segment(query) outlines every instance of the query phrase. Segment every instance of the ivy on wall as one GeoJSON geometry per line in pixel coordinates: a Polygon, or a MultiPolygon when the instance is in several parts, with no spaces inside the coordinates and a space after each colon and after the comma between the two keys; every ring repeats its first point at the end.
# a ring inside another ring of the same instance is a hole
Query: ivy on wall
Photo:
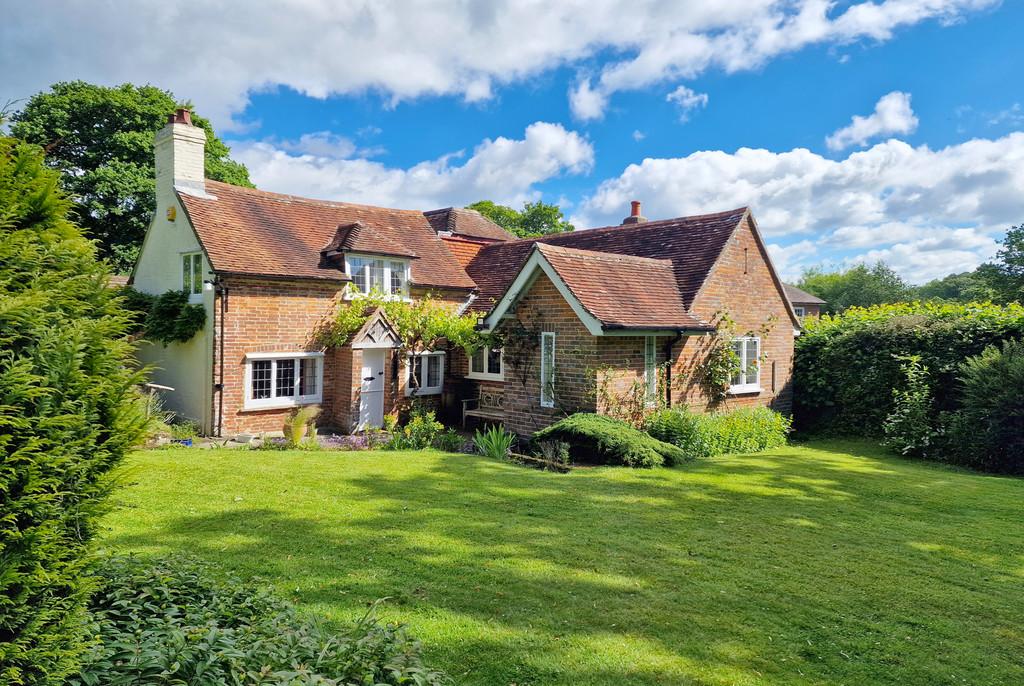
{"type": "Polygon", "coordinates": [[[145,294],[128,286],[120,290],[126,309],[134,313],[134,325],[132,333],[154,342],[159,342],[165,345],[175,342],[183,343],[189,341],[204,327],[206,319],[205,309],[201,304],[189,304],[189,295],[183,290],[168,291],[160,295],[145,294]]]}

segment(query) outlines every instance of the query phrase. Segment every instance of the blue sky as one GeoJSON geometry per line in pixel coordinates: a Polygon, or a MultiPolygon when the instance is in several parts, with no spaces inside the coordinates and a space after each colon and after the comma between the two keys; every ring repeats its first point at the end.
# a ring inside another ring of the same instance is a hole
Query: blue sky
{"type": "Polygon", "coordinates": [[[989,0],[884,0],[827,3],[822,0],[724,0],[718,3],[595,0],[580,8],[564,3],[437,3],[429,8],[361,2],[331,3],[312,0],[278,11],[218,1],[188,12],[154,2],[102,5],[90,13],[73,3],[51,2],[13,17],[0,34],[0,66],[17,77],[0,87],[0,99],[24,97],[56,80],[79,78],[102,83],[149,82],[169,88],[212,118],[260,187],[303,195],[424,209],[488,198],[515,205],[534,199],[560,203],[580,228],[618,222],[635,197],[651,219],[751,205],[778,265],[788,279],[812,264],[841,265],[884,259],[914,282],[973,267],[992,255],[1005,228],[1024,221],[1024,53],[1018,28],[1024,25],[1024,3],[989,0]],[[41,42],[39,37],[73,30],[82,40],[41,42]],[[116,28],[137,23],[161,28],[128,36],[116,28]]]}

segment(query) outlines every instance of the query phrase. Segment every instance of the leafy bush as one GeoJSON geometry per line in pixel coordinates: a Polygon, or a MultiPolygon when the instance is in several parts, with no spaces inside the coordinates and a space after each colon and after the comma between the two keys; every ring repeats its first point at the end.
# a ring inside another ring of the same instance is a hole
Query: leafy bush
{"type": "Polygon", "coordinates": [[[477,451],[486,456],[496,459],[503,459],[507,457],[515,440],[515,434],[507,431],[501,426],[492,426],[485,430],[478,429],[474,436],[474,445],[477,451]]]}
{"type": "Polygon", "coordinates": [[[985,470],[1018,474],[1024,473],[1024,342],[1018,340],[1004,342],[1001,347],[991,346],[979,355],[968,359],[961,365],[959,397],[961,408],[950,421],[949,436],[945,452],[936,456],[962,465],[985,470]]]}
{"type": "Polygon", "coordinates": [[[652,413],[645,422],[645,428],[650,435],[662,441],[676,445],[689,457],[710,457],[721,454],[759,452],[785,444],[791,425],[790,418],[764,407],[738,409],[729,412],[705,414],[692,413],[685,408],[674,408],[652,413]]]}
{"type": "Polygon", "coordinates": [[[433,445],[436,449],[447,452],[458,452],[462,450],[466,443],[464,437],[456,429],[448,428],[437,436],[433,445]]]}
{"type": "Polygon", "coordinates": [[[389,450],[420,450],[433,447],[444,431],[444,425],[436,419],[436,413],[419,405],[413,405],[409,420],[403,428],[394,431],[391,438],[382,448],[389,450]]]}
{"type": "Polygon", "coordinates": [[[932,423],[932,407],[931,392],[927,384],[928,368],[922,365],[918,356],[905,356],[903,360],[902,369],[905,375],[905,384],[893,390],[893,409],[884,424],[885,445],[903,455],[919,457],[925,456],[931,448],[936,433],[932,423]]]}
{"type": "Polygon", "coordinates": [[[535,433],[533,437],[537,441],[560,440],[569,444],[570,455],[574,462],[599,462],[637,467],[651,467],[677,464],[687,459],[686,454],[675,446],[661,441],[631,426],[626,422],[602,415],[587,413],[577,413],[563,419],[535,433]]]}
{"type": "Polygon", "coordinates": [[[555,440],[543,440],[536,443],[536,456],[544,462],[549,467],[568,467],[571,461],[570,456],[570,448],[569,444],[563,441],[555,440]]]}
{"type": "Polygon", "coordinates": [[[81,650],[81,617],[90,581],[84,563],[96,528],[95,517],[110,486],[105,476],[141,438],[146,422],[143,403],[135,389],[142,378],[130,369],[131,348],[125,337],[130,321],[114,291],[108,288],[107,268],[96,261],[92,244],[67,220],[68,202],[57,192],[57,174],[44,168],[41,149],[0,137],[0,445],[0,684],[58,684],[74,666],[81,650]]]}
{"type": "MultiPolygon", "coordinates": [[[[952,389],[956,386],[961,364],[966,358],[981,354],[988,346],[1024,336],[1024,307],[1017,305],[970,304],[927,302],[876,306],[868,308],[852,308],[839,315],[807,319],[803,334],[797,338],[794,371],[794,412],[797,425],[801,430],[826,431],[847,434],[881,436],[886,419],[892,413],[894,400],[892,390],[905,384],[900,359],[915,354],[927,370],[927,383],[930,388],[952,389]]],[[[933,404],[935,412],[949,412],[959,408],[955,392],[935,395],[933,404]]]]}
{"type": "Polygon", "coordinates": [[[91,649],[79,676],[69,679],[69,686],[190,685],[253,684],[281,685],[404,684],[439,685],[449,683],[443,675],[424,666],[419,645],[399,626],[378,624],[371,611],[343,633],[335,633],[316,622],[300,618],[292,606],[267,591],[232,577],[218,579],[209,567],[180,557],[147,562],[128,557],[118,557],[105,560],[99,570],[103,583],[93,594],[89,605],[91,649]]]}
{"type": "Polygon", "coordinates": [[[286,419],[282,431],[288,448],[293,449],[299,446],[307,436],[310,443],[317,447],[316,436],[316,427],[315,422],[321,411],[319,405],[306,405],[293,410],[286,419]]]}

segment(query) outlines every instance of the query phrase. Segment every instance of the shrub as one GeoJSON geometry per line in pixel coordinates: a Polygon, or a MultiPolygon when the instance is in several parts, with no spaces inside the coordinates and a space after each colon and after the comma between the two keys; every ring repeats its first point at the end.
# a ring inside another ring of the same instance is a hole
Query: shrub
{"type": "Polygon", "coordinates": [[[637,467],[650,467],[676,464],[685,460],[687,455],[676,446],[660,441],[620,420],[601,415],[586,413],[577,413],[563,419],[535,433],[533,438],[538,441],[551,440],[560,440],[569,444],[572,461],[599,462],[637,467]]]}
{"type": "Polygon", "coordinates": [[[545,440],[543,441],[538,441],[536,447],[536,456],[545,463],[545,466],[549,468],[567,468],[570,464],[570,448],[569,444],[563,441],[553,440],[545,440]]]}
{"type": "Polygon", "coordinates": [[[655,438],[676,445],[689,457],[708,457],[728,453],[743,453],[758,452],[785,444],[791,423],[789,418],[764,407],[738,409],[729,412],[706,414],[695,414],[684,408],[674,408],[652,413],[645,422],[645,429],[655,438]]]}
{"type": "Polygon", "coordinates": [[[194,684],[266,684],[270,685],[315,684],[326,686],[348,684],[447,684],[447,678],[422,664],[420,645],[399,626],[378,624],[371,611],[347,630],[336,634],[318,623],[299,617],[293,606],[262,589],[232,577],[218,578],[203,564],[178,557],[146,562],[131,557],[116,557],[105,560],[99,571],[104,583],[93,593],[89,606],[92,647],[79,675],[68,681],[69,686],[106,686],[194,684]]]}
{"type": "Polygon", "coordinates": [[[515,440],[515,434],[507,431],[501,426],[492,426],[485,430],[476,430],[474,438],[474,445],[477,451],[486,456],[496,459],[503,459],[507,457],[515,440]]]}
{"type": "Polygon", "coordinates": [[[131,348],[125,337],[130,321],[114,291],[108,288],[107,269],[95,259],[93,245],[67,220],[68,202],[57,192],[57,175],[44,168],[41,149],[0,137],[0,433],[0,684],[56,684],[74,668],[81,649],[81,617],[90,582],[84,562],[96,528],[95,517],[108,489],[107,474],[141,438],[146,422],[144,406],[135,388],[142,379],[129,368],[131,348]]]}
{"type": "Polygon", "coordinates": [[[884,424],[885,445],[903,455],[909,456],[922,457],[928,454],[935,437],[935,430],[932,425],[932,411],[931,392],[927,384],[928,368],[922,365],[918,356],[905,356],[901,367],[905,375],[905,383],[900,387],[893,390],[893,408],[884,424]]]}
{"type": "Polygon", "coordinates": [[[466,442],[462,435],[455,429],[450,428],[437,435],[432,446],[439,450],[447,452],[460,452],[466,444],[466,442]]]}
{"type": "Polygon", "coordinates": [[[951,422],[947,451],[942,457],[962,465],[992,471],[1019,474],[1024,472],[1024,342],[1019,340],[1004,342],[1001,347],[991,346],[979,355],[968,359],[961,365],[959,397],[961,408],[951,422]]]}
{"type": "Polygon", "coordinates": [[[394,431],[391,438],[382,448],[389,450],[420,450],[432,447],[444,430],[444,425],[436,419],[435,412],[415,404],[411,410],[409,421],[399,430],[394,431]]]}
{"type": "Polygon", "coordinates": [[[165,344],[176,342],[188,342],[204,327],[206,320],[206,310],[202,304],[189,304],[189,294],[183,290],[169,291],[158,296],[142,293],[130,287],[122,287],[121,291],[125,308],[132,314],[133,325],[130,331],[141,335],[147,339],[165,344]]]}
{"type": "Polygon", "coordinates": [[[316,438],[316,429],[315,422],[321,411],[319,405],[307,405],[293,409],[290,413],[283,426],[282,431],[288,448],[293,449],[301,444],[307,436],[312,444],[317,445],[316,438]]]}
{"type": "MultiPolygon", "coordinates": [[[[1017,304],[998,306],[988,303],[944,303],[930,302],[874,306],[869,308],[849,308],[844,314],[805,320],[803,334],[797,338],[794,368],[794,414],[800,430],[827,431],[844,434],[879,436],[883,434],[885,421],[894,408],[892,389],[901,387],[905,381],[900,359],[915,354],[927,370],[927,383],[930,388],[955,388],[962,361],[1004,340],[1024,336],[1024,307],[1017,304]]],[[[933,403],[936,412],[953,411],[958,407],[955,392],[935,396],[933,403]]]]}

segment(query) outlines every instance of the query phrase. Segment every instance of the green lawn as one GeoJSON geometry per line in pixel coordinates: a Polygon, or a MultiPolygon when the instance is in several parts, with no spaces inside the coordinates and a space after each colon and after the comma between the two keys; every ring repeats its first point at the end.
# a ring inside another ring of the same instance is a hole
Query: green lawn
{"type": "Polygon", "coordinates": [[[338,620],[356,617],[374,598],[390,597],[382,616],[407,623],[427,647],[429,659],[463,684],[971,684],[1024,684],[1024,480],[975,475],[892,458],[864,443],[817,443],[749,456],[732,456],[669,469],[596,468],[559,476],[467,455],[437,453],[292,453],[180,450],[138,453],[130,460],[105,525],[104,547],[147,554],[185,551],[249,575],[263,576],[307,610],[338,620]]]}

